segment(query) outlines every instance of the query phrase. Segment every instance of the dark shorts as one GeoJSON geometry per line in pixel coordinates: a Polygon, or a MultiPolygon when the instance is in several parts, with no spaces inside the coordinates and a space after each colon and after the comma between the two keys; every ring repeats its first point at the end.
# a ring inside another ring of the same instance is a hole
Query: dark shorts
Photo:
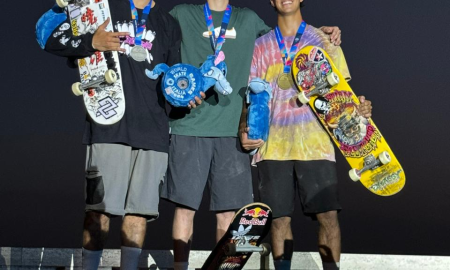
{"type": "Polygon", "coordinates": [[[322,160],[312,161],[279,161],[265,160],[257,164],[259,176],[259,189],[261,201],[271,207],[274,218],[293,215],[296,193],[299,195],[305,216],[341,209],[338,199],[337,178],[335,162],[322,160]]]}
{"type": "Polygon", "coordinates": [[[242,151],[239,139],[234,137],[221,137],[213,138],[176,135],[172,135],[169,151],[169,167],[166,180],[162,188],[161,197],[194,210],[198,210],[203,196],[204,188],[208,185],[210,196],[210,211],[222,211],[238,209],[247,204],[253,202],[253,196],[250,161],[248,155],[242,151]]]}

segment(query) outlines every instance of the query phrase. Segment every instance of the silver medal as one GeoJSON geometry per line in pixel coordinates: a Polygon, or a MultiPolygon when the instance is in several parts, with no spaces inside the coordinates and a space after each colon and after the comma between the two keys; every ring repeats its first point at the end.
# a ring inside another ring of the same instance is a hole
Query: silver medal
{"type": "Polygon", "coordinates": [[[142,62],[146,60],[147,58],[147,53],[145,48],[139,45],[135,45],[135,46],[131,48],[130,55],[134,60],[138,62],[142,62]]]}

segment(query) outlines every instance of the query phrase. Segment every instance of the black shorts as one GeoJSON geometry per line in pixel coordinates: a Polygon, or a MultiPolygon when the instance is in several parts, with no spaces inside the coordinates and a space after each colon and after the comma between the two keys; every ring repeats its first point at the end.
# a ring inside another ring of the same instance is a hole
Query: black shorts
{"type": "Polygon", "coordinates": [[[292,216],[294,212],[295,197],[297,191],[300,198],[304,214],[311,215],[341,209],[338,199],[337,178],[335,162],[323,160],[307,161],[279,161],[265,160],[257,164],[259,176],[259,189],[261,202],[265,203],[271,207],[274,218],[286,216],[292,216]]]}

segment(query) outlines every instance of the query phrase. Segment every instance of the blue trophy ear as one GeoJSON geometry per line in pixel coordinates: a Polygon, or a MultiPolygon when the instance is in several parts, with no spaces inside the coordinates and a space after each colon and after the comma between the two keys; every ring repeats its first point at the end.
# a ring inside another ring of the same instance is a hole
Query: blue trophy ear
{"type": "Polygon", "coordinates": [[[146,76],[151,79],[154,80],[156,80],[157,79],[159,75],[154,73],[155,72],[148,70],[150,69],[146,69],[145,72],[146,76]]]}

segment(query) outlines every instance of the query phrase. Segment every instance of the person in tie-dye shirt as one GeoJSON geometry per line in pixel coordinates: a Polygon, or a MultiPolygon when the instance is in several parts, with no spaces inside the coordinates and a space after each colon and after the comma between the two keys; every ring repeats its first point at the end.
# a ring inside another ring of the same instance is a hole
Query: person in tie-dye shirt
{"type": "MultiPolygon", "coordinates": [[[[287,87],[280,82],[279,77],[286,72],[275,29],[256,40],[250,74],[250,80],[257,77],[265,80],[271,85],[273,97],[269,102],[270,113],[269,120],[270,126],[267,142],[248,139],[247,108],[243,106],[240,124],[240,137],[243,148],[247,150],[259,149],[253,157],[252,164],[257,166],[259,174],[259,188],[261,200],[272,208],[274,218],[271,231],[273,255],[276,269],[289,269],[292,255],[293,239],[290,222],[294,211],[295,192],[298,192],[305,214],[317,219],[319,223],[319,249],[324,269],[339,269],[340,251],[340,232],[337,213],[341,208],[338,199],[334,148],[328,135],[323,129],[309,106],[302,106],[297,97],[298,91],[292,81],[287,87]]],[[[324,33],[310,25],[302,24],[301,5],[304,0],[269,0],[278,13],[278,29],[283,37],[287,53],[293,46],[295,52],[307,45],[318,46],[326,50],[346,80],[351,79],[341,47],[332,44],[324,33]],[[297,46],[292,45],[301,25],[305,27],[297,46]]],[[[361,104],[358,109],[362,116],[371,117],[371,103],[360,96],[361,104]]]]}

